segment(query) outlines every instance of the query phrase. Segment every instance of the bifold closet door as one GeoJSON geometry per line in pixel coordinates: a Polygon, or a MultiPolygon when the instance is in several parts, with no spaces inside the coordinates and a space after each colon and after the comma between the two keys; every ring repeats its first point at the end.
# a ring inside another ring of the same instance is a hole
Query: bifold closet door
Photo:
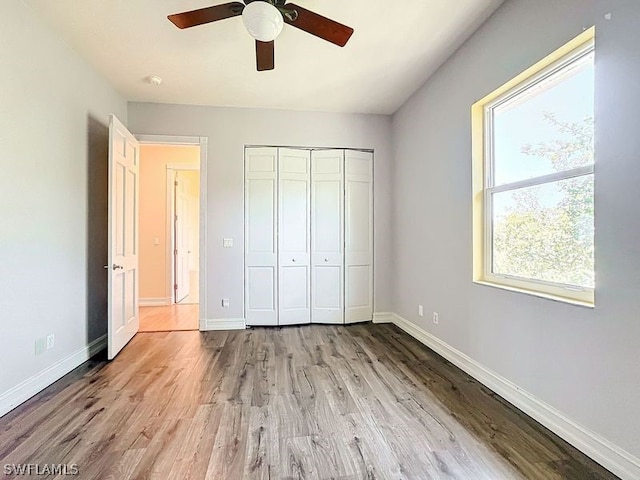
{"type": "Polygon", "coordinates": [[[369,152],[352,151],[346,150],[345,155],[345,308],[345,323],[351,323],[371,321],[373,316],[373,154],[369,152]]]}
{"type": "Polygon", "coordinates": [[[279,148],[278,189],[278,249],[279,270],[278,283],[279,295],[278,310],[279,325],[310,324],[311,305],[310,298],[311,271],[310,264],[310,213],[311,209],[310,180],[310,151],[279,148]]]}
{"type": "Polygon", "coordinates": [[[278,282],[277,199],[277,186],[278,152],[276,148],[247,148],[245,152],[245,309],[246,324],[253,326],[278,326],[278,282]]]}
{"type": "Polygon", "coordinates": [[[311,267],[312,271],[311,316],[312,323],[344,324],[344,150],[321,150],[311,152],[312,205],[311,210],[312,233],[311,237],[312,247],[311,267]]]}

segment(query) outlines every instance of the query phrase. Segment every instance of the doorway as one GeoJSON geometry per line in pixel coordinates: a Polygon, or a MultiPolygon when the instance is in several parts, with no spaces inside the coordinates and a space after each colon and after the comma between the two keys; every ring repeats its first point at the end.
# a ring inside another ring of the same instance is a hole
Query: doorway
{"type": "Polygon", "coordinates": [[[139,288],[140,332],[199,330],[202,309],[200,301],[204,278],[202,247],[204,243],[201,226],[203,206],[201,160],[206,144],[203,146],[200,138],[189,139],[148,136],[140,136],[140,197],[139,242],[140,283],[139,288]]]}

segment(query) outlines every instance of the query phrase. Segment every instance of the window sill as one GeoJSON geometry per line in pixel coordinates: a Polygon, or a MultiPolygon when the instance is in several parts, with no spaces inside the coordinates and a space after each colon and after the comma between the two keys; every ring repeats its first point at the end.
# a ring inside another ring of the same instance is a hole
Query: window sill
{"type": "Polygon", "coordinates": [[[473,282],[476,284],[499,289],[506,290],[512,292],[534,296],[554,301],[591,309],[595,308],[595,304],[592,302],[588,302],[584,301],[547,293],[515,287],[483,280],[474,280],[473,282]]]}

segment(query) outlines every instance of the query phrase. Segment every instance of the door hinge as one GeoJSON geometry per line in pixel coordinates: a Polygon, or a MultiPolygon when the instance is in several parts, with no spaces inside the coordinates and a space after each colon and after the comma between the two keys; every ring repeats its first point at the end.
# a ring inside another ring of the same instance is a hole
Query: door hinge
{"type": "Polygon", "coordinates": [[[174,284],[174,290],[177,290],[178,289],[178,285],[176,284],[174,284]]]}
{"type": "Polygon", "coordinates": [[[174,186],[178,186],[179,184],[179,182],[178,181],[174,181],[174,186]]]}

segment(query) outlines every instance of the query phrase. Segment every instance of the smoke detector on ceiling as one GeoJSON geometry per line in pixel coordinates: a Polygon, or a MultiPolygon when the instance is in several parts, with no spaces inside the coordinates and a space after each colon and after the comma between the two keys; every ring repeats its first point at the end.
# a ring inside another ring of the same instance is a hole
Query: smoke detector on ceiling
{"type": "Polygon", "coordinates": [[[155,86],[160,86],[163,81],[164,80],[160,77],[156,75],[154,75],[147,77],[148,84],[149,83],[155,86]]]}

